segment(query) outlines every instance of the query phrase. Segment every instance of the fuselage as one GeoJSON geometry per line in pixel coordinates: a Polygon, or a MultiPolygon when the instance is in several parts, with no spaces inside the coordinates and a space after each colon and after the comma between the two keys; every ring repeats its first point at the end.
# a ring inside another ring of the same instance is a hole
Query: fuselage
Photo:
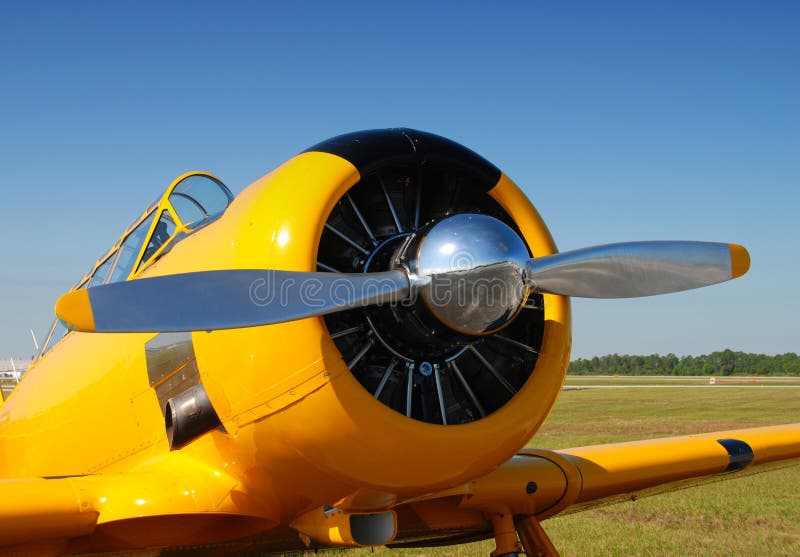
{"type": "MultiPolygon", "coordinates": [[[[0,478],[60,477],[139,472],[189,460],[235,479],[250,499],[260,503],[275,522],[288,524],[301,512],[361,494],[365,509],[454,486],[490,472],[520,449],[543,422],[560,390],[569,356],[570,331],[569,304],[564,297],[545,295],[545,334],[533,375],[509,403],[486,417],[468,424],[444,426],[413,420],[382,405],[353,378],[321,317],[275,325],[220,331],[198,331],[182,336],[172,346],[180,361],[158,361],[146,348],[159,345],[159,333],[97,334],[70,332],[31,366],[14,392],[0,409],[0,478]],[[202,384],[223,425],[177,450],[171,450],[165,432],[164,398],[184,384],[202,384]]],[[[250,269],[315,270],[319,239],[332,208],[361,177],[357,166],[337,155],[314,151],[301,154],[247,187],[218,219],[189,234],[134,278],[207,270],[250,269]]],[[[535,257],[556,252],[554,244],[533,206],[509,179],[503,175],[488,193],[513,217],[535,257]]],[[[219,501],[220,512],[228,512],[230,502],[219,501]]],[[[160,514],[158,508],[148,509],[145,501],[142,513],[160,514]]]]}

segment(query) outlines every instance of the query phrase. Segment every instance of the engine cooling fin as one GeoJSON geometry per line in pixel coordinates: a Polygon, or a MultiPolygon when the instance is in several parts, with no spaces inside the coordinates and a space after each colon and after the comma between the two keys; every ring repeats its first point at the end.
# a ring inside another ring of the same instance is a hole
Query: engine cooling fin
{"type": "MultiPolygon", "coordinates": [[[[325,322],[333,340],[353,375],[365,389],[386,406],[411,418],[429,423],[449,425],[469,423],[489,415],[505,405],[523,386],[535,368],[544,330],[543,296],[534,293],[513,322],[497,333],[480,337],[459,334],[442,325],[420,302],[408,307],[402,304],[357,309],[325,316],[325,322]]],[[[429,161],[385,165],[366,174],[336,204],[326,222],[319,246],[317,264],[318,271],[369,273],[388,270],[395,255],[407,238],[420,228],[458,213],[481,213],[499,219],[519,233],[513,219],[487,192],[485,179],[479,174],[439,161],[429,161]]]]}

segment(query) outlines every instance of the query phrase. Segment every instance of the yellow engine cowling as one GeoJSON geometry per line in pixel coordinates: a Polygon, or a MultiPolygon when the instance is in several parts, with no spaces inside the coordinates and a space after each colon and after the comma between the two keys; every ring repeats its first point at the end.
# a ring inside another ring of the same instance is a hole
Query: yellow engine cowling
{"type": "MultiPolygon", "coordinates": [[[[407,495],[450,487],[491,471],[521,448],[539,428],[555,402],[565,376],[570,346],[570,311],[568,298],[546,294],[541,300],[544,309],[534,368],[515,395],[479,419],[464,419],[448,425],[408,415],[381,402],[351,370],[325,321],[323,317],[251,329],[194,333],[193,340],[202,381],[228,435],[229,463],[252,485],[300,509],[324,499],[330,504],[360,489],[374,494],[407,495]]],[[[316,264],[330,217],[347,193],[388,167],[407,169],[409,173],[431,168],[445,168],[469,175],[494,211],[503,211],[522,236],[535,258],[556,252],[552,237],[534,207],[511,180],[476,154],[448,140],[413,130],[381,130],[337,137],[295,157],[249,186],[239,195],[221,219],[183,240],[147,274],[173,273],[193,262],[195,269],[266,268],[302,271],[326,270],[316,264]]]]}

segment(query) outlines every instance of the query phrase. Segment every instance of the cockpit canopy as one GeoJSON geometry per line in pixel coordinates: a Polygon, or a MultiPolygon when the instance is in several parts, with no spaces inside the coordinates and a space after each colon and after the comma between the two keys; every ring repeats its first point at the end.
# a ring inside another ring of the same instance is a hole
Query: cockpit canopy
{"type": "MultiPolygon", "coordinates": [[[[203,172],[191,172],[176,178],[159,199],[149,205],[142,215],[132,222],[111,249],[98,260],[87,275],[78,282],[75,289],[83,288],[127,280],[134,277],[143,269],[170,250],[174,245],[189,234],[215,220],[227,209],[234,197],[228,188],[214,176],[203,172]]],[[[40,356],[63,337],[67,330],[57,319],[50,330],[40,356]]]]}

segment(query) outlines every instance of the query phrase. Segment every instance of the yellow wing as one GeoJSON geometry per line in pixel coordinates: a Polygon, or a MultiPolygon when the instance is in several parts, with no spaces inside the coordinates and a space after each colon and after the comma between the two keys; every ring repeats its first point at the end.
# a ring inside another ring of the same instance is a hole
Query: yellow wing
{"type": "Polygon", "coordinates": [[[475,540],[489,537],[499,529],[489,521],[505,515],[513,518],[515,527],[529,555],[555,554],[538,522],[555,515],[576,512],[623,500],[661,493],[687,486],[722,480],[775,467],[797,465],[800,457],[800,423],[794,424],[574,448],[557,451],[526,449],[491,473],[463,486],[406,502],[397,512],[400,519],[395,546],[419,546],[475,540]],[[551,553],[545,552],[544,547],[551,547],[551,553]]]}
{"type": "Polygon", "coordinates": [[[142,529],[146,529],[151,544],[156,543],[162,531],[165,543],[173,544],[182,538],[187,545],[203,543],[207,533],[217,542],[220,532],[228,532],[232,538],[271,528],[277,523],[270,515],[270,510],[254,502],[241,488],[239,481],[228,475],[212,469],[175,451],[164,458],[145,466],[141,470],[120,474],[83,475],[70,477],[0,480],[0,547],[12,554],[40,555],[93,550],[92,544],[102,543],[103,549],[125,550],[140,546],[142,529]]]}

